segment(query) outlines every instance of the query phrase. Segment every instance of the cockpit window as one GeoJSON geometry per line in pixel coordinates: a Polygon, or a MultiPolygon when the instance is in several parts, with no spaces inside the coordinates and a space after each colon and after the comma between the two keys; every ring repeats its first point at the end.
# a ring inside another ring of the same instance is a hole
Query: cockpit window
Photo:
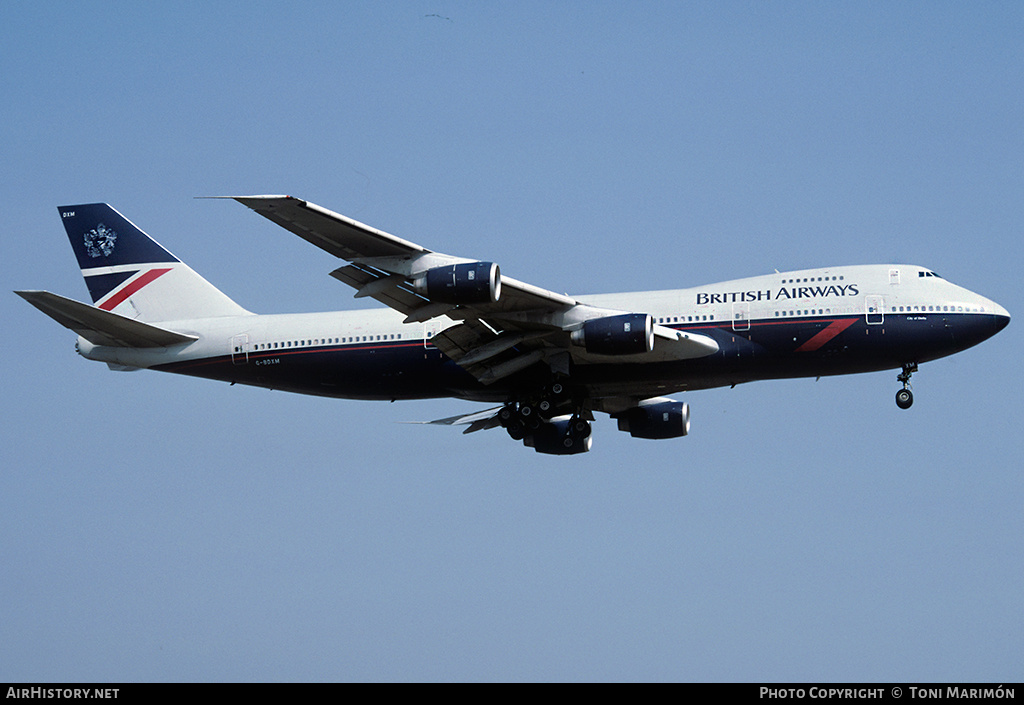
{"type": "Polygon", "coordinates": [[[918,277],[930,277],[943,278],[936,273],[927,270],[923,270],[918,272],[918,277]]]}

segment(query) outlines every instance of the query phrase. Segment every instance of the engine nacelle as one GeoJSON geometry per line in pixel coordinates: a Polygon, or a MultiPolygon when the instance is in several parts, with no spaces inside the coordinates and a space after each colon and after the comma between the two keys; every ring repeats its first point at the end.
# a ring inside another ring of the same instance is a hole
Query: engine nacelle
{"type": "Polygon", "coordinates": [[[570,433],[570,420],[565,418],[548,422],[541,423],[537,429],[529,433],[523,440],[525,446],[534,448],[536,452],[548,454],[563,455],[575,454],[587,452],[592,448],[592,438],[588,426],[584,437],[576,433],[570,433]]]}
{"type": "Polygon", "coordinates": [[[584,346],[588,352],[607,355],[624,355],[651,352],[654,346],[653,319],[650,314],[624,314],[586,321],[581,328],[571,333],[571,340],[574,344],[584,346]]]}
{"type": "Polygon", "coordinates": [[[682,437],[688,434],[690,425],[690,417],[688,404],[683,402],[665,401],[637,407],[616,415],[619,430],[629,432],[632,437],[651,439],[662,439],[682,437]]]}
{"type": "Polygon", "coordinates": [[[453,304],[493,303],[499,300],[501,286],[500,269],[494,262],[474,262],[432,268],[412,281],[413,290],[434,301],[453,304]]]}

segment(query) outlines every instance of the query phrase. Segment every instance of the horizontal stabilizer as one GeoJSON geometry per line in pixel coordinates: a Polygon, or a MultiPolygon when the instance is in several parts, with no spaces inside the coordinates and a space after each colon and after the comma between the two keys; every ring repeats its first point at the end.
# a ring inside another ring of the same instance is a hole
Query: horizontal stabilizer
{"type": "Polygon", "coordinates": [[[497,407],[468,414],[449,417],[426,422],[413,422],[415,423],[435,425],[465,425],[468,427],[462,432],[465,434],[481,430],[485,430],[499,426],[498,415],[501,407],[497,407]]]}
{"type": "Polygon", "coordinates": [[[138,321],[45,291],[16,291],[16,293],[44,313],[95,345],[126,347],[162,347],[194,341],[196,337],[171,331],[138,321]]]}

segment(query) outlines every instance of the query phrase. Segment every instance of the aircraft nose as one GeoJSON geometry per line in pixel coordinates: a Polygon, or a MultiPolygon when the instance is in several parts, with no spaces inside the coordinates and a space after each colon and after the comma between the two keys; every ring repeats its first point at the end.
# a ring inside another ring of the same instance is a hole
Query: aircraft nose
{"type": "Polygon", "coordinates": [[[991,311],[990,319],[991,321],[992,335],[999,332],[1009,324],[1011,316],[1005,308],[989,299],[986,310],[991,311]]]}
{"type": "Polygon", "coordinates": [[[1007,310],[997,304],[995,314],[995,320],[996,332],[1000,331],[1008,325],[1011,317],[1007,310]]]}

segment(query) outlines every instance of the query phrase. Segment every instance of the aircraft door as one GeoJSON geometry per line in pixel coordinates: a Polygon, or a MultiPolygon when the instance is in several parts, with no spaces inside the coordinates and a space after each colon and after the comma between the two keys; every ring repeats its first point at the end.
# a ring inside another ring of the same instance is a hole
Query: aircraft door
{"type": "Polygon", "coordinates": [[[248,362],[249,346],[249,336],[246,334],[242,334],[231,337],[231,350],[232,362],[236,365],[243,365],[248,362]]]}
{"type": "Polygon", "coordinates": [[[430,343],[430,339],[439,333],[441,329],[441,324],[439,320],[434,319],[424,323],[424,348],[432,349],[435,347],[430,343]]]}
{"type": "Polygon", "coordinates": [[[732,329],[737,332],[750,330],[749,308],[749,304],[745,302],[733,303],[733,310],[732,329]]]}
{"type": "Polygon", "coordinates": [[[884,321],[884,301],[882,296],[874,295],[869,295],[865,297],[865,304],[866,308],[865,312],[867,324],[874,325],[882,324],[884,321]]]}

